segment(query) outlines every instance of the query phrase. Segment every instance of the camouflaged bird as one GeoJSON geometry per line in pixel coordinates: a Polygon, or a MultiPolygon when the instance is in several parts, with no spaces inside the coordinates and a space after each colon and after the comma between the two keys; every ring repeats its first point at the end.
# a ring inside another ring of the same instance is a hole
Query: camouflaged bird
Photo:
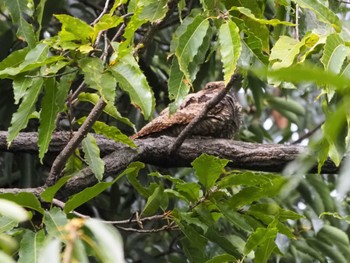
{"type": "MultiPolygon", "coordinates": [[[[148,137],[156,137],[161,135],[176,136],[202,111],[206,103],[216,96],[219,92],[225,88],[225,84],[222,80],[217,82],[211,82],[207,84],[204,89],[198,92],[187,95],[184,100],[175,113],[169,115],[169,107],[163,110],[158,117],[157,117],[145,126],[138,132],[131,137],[132,139],[148,137]]],[[[205,118],[197,124],[191,132],[191,136],[202,136],[218,138],[232,138],[239,128],[240,127],[241,119],[240,114],[241,108],[231,88],[231,90],[214,108],[210,110],[205,118]]]]}

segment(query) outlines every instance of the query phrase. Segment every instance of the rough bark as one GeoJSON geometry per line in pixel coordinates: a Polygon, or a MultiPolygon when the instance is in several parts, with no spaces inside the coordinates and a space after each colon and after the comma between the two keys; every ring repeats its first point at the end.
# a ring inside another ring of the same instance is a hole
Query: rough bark
{"type": "MultiPolygon", "coordinates": [[[[159,166],[168,167],[183,167],[190,166],[191,162],[203,153],[206,153],[230,160],[229,166],[233,168],[240,169],[255,170],[265,172],[281,172],[289,162],[293,161],[302,153],[306,153],[307,148],[301,146],[291,145],[249,143],[225,139],[203,138],[197,138],[187,139],[175,153],[170,154],[169,148],[174,142],[175,138],[166,136],[161,136],[157,138],[148,138],[135,140],[138,149],[133,149],[123,144],[107,139],[99,135],[95,135],[97,142],[104,156],[105,166],[105,176],[116,175],[121,171],[126,168],[129,163],[133,161],[138,161],[159,166]]],[[[37,139],[37,133],[20,133],[18,137],[14,140],[8,149],[6,141],[7,132],[0,132],[0,151],[21,152],[38,152],[37,139]]],[[[68,181],[64,189],[68,195],[78,192],[83,189],[94,184],[97,181],[88,167],[81,171],[79,175],[68,181]]],[[[69,133],[65,132],[59,132],[53,134],[51,143],[48,151],[56,154],[62,150],[67,143],[70,137],[69,133]]],[[[327,160],[321,172],[331,174],[337,173],[338,169],[331,160],[327,160]]],[[[315,172],[315,167],[310,172],[315,172]]]]}

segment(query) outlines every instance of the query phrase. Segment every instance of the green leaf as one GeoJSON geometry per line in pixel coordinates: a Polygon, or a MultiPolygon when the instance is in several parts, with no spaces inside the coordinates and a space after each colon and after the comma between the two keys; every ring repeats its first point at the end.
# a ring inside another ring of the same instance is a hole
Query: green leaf
{"type": "Polygon", "coordinates": [[[0,62],[0,71],[1,71],[8,68],[15,67],[16,67],[22,63],[25,59],[29,51],[29,48],[22,48],[24,49],[17,50],[8,55],[7,57],[0,62]]]}
{"type": "Polygon", "coordinates": [[[186,79],[184,74],[180,69],[176,56],[174,56],[170,70],[169,81],[168,80],[169,99],[174,100],[173,102],[169,104],[170,113],[174,113],[176,110],[181,104],[188,93],[190,89],[190,86],[186,84],[186,79]]]}
{"type": "Polygon", "coordinates": [[[227,254],[223,254],[215,256],[211,259],[206,261],[205,263],[216,263],[231,262],[235,262],[236,260],[236,258],[231,255],[227,254]]]}
{"type": "Polygon", "coordinates": [[[269,177],[266,173],[266,175],[258,173],[249,172],[246,172],[242,173],[236,173],[230,174],[221,179],[218,183],[218,187],[221,188],[226,188],[238,185],[254,186],[259,185],[270,183],[273,178],[269,178],[269,177]]]}
{"type": "Polygon", "coordinates": [[[53,186],[51,186],[46,188],[40,195],[41,199],[44,201],[48,202],[52,202],[53,199],[58,190],[72,177],[72,175],[69,175],[61,177],[53,186]]]}
{"type": "Polygon", "coordinates": [[[39,156],[40,161],[42,164],[43,158],[49,147],[49,144],[51,140],[52,134],[55,128],[55,123],[57,116],[59,110],[56,103],[57,97],[57,91],[56,82],[54,78],[48,78],[45,82],[45,93],[44,97],[42,101],[42,108],[40,114],[40,124],[38,132],[38,136],[39,156]]]}
{"type": "Polygon", "coordinates": [[[109,101],[114,104],[115,98],[115,91],[116,83],[113,77],[109,72],[105,72],[103,62],[100,58],[84,58],[79,61],[79,65],[84,73],[84,79],[87,85],[88,85],[92,88],[98,90],[101,95],[105,101],[109,101]]]}
{"type": "Polygon", "coordinates": [[[100,262],[124,262],[124,254],[123,243],[122,239],[120,235],[117,231],[116,228],[108,224],[106,224],[94,219],[89,219],[85,221],[85,225],[93,235],[89,238],[92,238],[97,241],[97,246],[92,247],[100,257],[100,262]]]}
{"type": "Polygon", "coordinates": [[[200,47],[201,46],[206,35],[209,27],[209,21],[202,16],[196,16],[191,23],[187,26],[186,30],[179,38],[178,44],[175,51],[175,54],[177,57],[181,71],[183,72],[187,80],[191,81],[191,76],[189,70],[189,65],[197,54],[200,47]]]}
{"type": "Polygon", "coordinates": [[[140,169],[144,167],[144,164],[139,162],[132,162],[134,163],[130,163],[128,167],[117,177],[112,181],[110,182],[101,182],[91,187],[85,189],[77,194],[74,195],[70,197],[65,206],[64,209],[65,212],[68,213],[83,204],[87,202],[99,194],[112,185],[122,177],[126,175],[130,175],[137,176],[138,173],[140,169]]]}
{"type": "MultiPolygon", "coordinates": [[[[125,39],[120,45],[118,49],[117,55],[119,60],[123,59],[123,57],[127,55],[131,55],[132,51],[132,47],[131,43],[134,38],[136,30],[137,30],[148,20],[142,19],[139,18],[140,14],[142,11],[143,7],[142,5],[138,5],[135,10],[131,11],[131,12],[135,13],[133,15],[127,24],[127,25],[124,31],[123,38],[125,39]]],[[[130,9],[130,4],[128,5],[129,9],[130,9]]]]}
{"type": "Polygon", "coordinates": [[[321,58],[321,61],[324,66],[325,70],[328,71],[332,72],[336,74],[339,74],[342,68],[344,61],[350,53],[350,49],[347,45],[346,47],[345,44],[338,34],[330,34],[327,38],[324,48],[324,50],[323,54],[321,58]]]}
{"type": "Polygon", "coordinates": [[[25,232],[20,243],[19,256],[18,262],[21,263],[25,263],[30,262],[34,263],[38,262],[39,253],[43,246],[45,238],[45,233],[43,229],[39,231],[34,233],[34,232],[27,230],[25,232]]]}
{"type": "Polygon", "coordinates": [[[92,43],[94,43],[97,36],[100,32],[100,31],[104,31],[118,26],[119,24],[123,22],[123,18],[110,14],[104,14],[99,21],[93,26],[94,34],[92,38],[92,43]]]}
{"type": "Polygon", "coordinates": [[[16,56],[11,56],[11,59],[5,59],[5,63],[0,63],[0,68],[7,65],[8,66],[0,70],[0,78],[13,78],[20,73],[27,72],[38,68],[44,65],[50,64],[61,60],[66,59],[62,56],[49,56],[48,54],[49,48],[46,44],[40,43],[33,49],[28,52],[25,57],[24,61],[22,61],[22,57],[25,52],[20,54],[16,53],[16,56]],[[13,66],[8,64],[14,62],[13,66]]]}
{"type": "Polygon", "coordinates": [[[33,85],[33,78],[27,77],[26,77],[22,74],[18,76],[13,80],[13,90],[14,94],[15,104],[18,104],[21,99],[23,98],[26,93],[27,89],[33,85]]]}
{"type": "Polygon", "coordinates": [[[94,34],[94,32],[93,28],[83,21],[77,18],[68,15],[62,14],[60,15],[54,15],[62,24],[62,28],[60,32],[58,34],[60,38],[60,41],[64,42],[65,41],[73,41],[78,40],[82,41],[82,44],[86,44],[90,41],[94,34]]]}
{"type": "Polygon", "coordinates": [[[77,72],[76,71],[72,72],[72,68],[70,67],[66,67],[65,71],[63,73],[64,75],[62,76],[57,84],[57,88],[56,101],[55,101],[58,111],[60,112],[64,110],[64,108],[68,94],[70,88],[77,74],[77,72]],[[71,72],[73,73],[68,73],[71,72]]]}
{"type": "Polygon", "coordinates": [[[42,214],[44,213],[44,209],[41,206],[41,204],[37,198],[33,193],[23,192],[16,194],[12,194],[8,193],[0,194],[0,198],[6,199],[10,201],[14,202],[23,207],[24,207],[35,210],[42,214]]]}
{"type": "Polygon", "coordinates": [[[164,188],[162,185],[158,185],[152,193],[148,198],[144,208],[141,214],[145,216],[149,216],[155,214],[164,203],[164,201],[167,201],[167,195],[164,195],[164,188]]]}
{"type": "Polygon", "coordinates": [[[29,219],[28,212],[16,203],[15,202],[4,199],[0,199],[0,215],[4,216],[9,219],[13,220],[18,223],[19,222],[23,222],[29,219]]]}
{"type": "Polygon", "coordinates": [[[191,164],[195,170],[195,174],[199,181],[208,190],[213,186],[222,173],[225,173],[224,167],[226,166],[229,161],[229,160],[224,159],[220,159],[217,157],[211,156],[206,154],[202,154],[202,155],[194,160],[191,164]]]}
{"type": "Polygon", "coordinates": [[[29,8],[27,0],[5,0],[4,2],[10,13],[14,24],[18,24],[22,16],[22,14],[26,14],[30,16],[32,15],[32,10],[29,8]]]}
{"type": "Polygon", "coordinates": [[[17,37],[21,39],[23,39],[28,43],[28,47],[32,50],[35,46],[37,42],[37,38],[34,32],[33,25],[29,23],[28,23],[22,16],[19,21],[19,27],[17,33],[17,37]]]}
{"type": "Polygon", "coordinates": [[[11,121],[11,125],[8,130],[8,134],[7,141],[8,145],[10,145],[12,141],[16,138],[19,132],[24,128],[25,128],[29,120],[30,115],[34,112],[35,108],[35,104],[40,93],[42,88],[43,82],[43,78],[34,79],[31,87],[27,90],[21,103],[16,113],[13,114],[11,121]]]}
{"type": "Polygon", "coordinates": [[[320,68],[307,65],[298,65],[287,68],[284,68],[269,72],[269,76],[279,80],[292,82],[296,83],[305,82],[312,82],[321,85],[330,85],[336,88],[340,91],[344,90],[345,87],[348,87],[350,81],[344,76],[340,76],[335,74],[331,72],[327,72],[320,68]]]}
{"type": "Polygon", "coordinates": [[[42,21],[44,13],[45,7],[45,3],[46,5],[47,0],[39,0],[41,1],[37,4],[36,11],[36,20],[38,24],[38,28],[36,33],[36,37],[39,38],[40,36],[41,31],[42,27],[42,21]]]}
{"type": "Polygon", "coordinates": [[[118,82],[119,86],[130,95],[131,101],[136,107],[140,109],[146,119],[150,118],[155,106],[153,92],[146,79],[146,78],[140,69],[133,56],[129,55],[125,55],[118,63],[111,67],[111,71],[114,76],[118,82]]]}
{"type": "Polygon", "coordinates": [[[136,146],[134,142],[126,135],[124,134],[116,127],[105,124],[104,122],[96,121],[93,126],[95,133],[104,135],[106,137],[125,144],[133,148],[136,148],[136,146]]]}
{"type": "Polygon", "coordinates": [[[233,21],[229,20],[227,22],[222,24],[219,31],[219,38],[220,48],[221,60],[223,64],[223,69],[225,85],[229,82],[235,71],[239,57],[241,53],[241,49],[242,49],[240,40],[239,29],[233,21]]]}
{"type": "Polygon", "coordinates": [[[255,261],[253,262],[260,263],[267,263],[270,258],[272,253],[274,250],[278,250],[279,251],[277,246],[274,241],[274,239],[276,238],[272,237],[263,242],[256,250],[255,253],[255,261]]]}
{"type": "Polygon", "coordinates": [[[256,229],[249,237],[244,248],[244,254],[247,255],[253,250],[257,248],[257,247],[261,245],[265,242],[270,239],[274,239],[276,236],[278,232],[277,228],[260,228],[260,227],[256,229]]]}
{"type": "Polygon", "coordinates": [[[45,229],[49,235],[54,236],[59,236],[64,235],[64,228],[63,228],[68,222],[68,220],[65,213],[60,209],[56,207],[55,207],[46,212],[45,210],[44,219],[45,229]]]}
{"type": "Polygon", "coordinates": [[[300,50],[304,43],[299,41],[296,39],[286,36],[281,36],[275,44],[272,49],[271,52],[269,59],[272,65],[272,70],[288,67],[292,65],[296,58],[299,54],[300,50]]]}
{"type": "Polygon", "coordinates": [[[251,11],[250,9],[243,7],[238,7],[234,6],[232,7],[231,7],[230,11],[234,10],[238,11],[242,14],[259,23],[265,25],[270,25],[275,26],[280,24],[290,26],[294,26],[296,25],[292,23],[287,21],[281,21],[277,19],[271,19],[269,20],[257,18],[251,11]]]}
{"type": "Polygon", "coordinates": [[[65,164],[64,173],[66,175],[72,175],[77,172],[81,170],[83,167],[82,157],[81,157],[79,149],[76,149],[74,153],[68,159],[67,163],[65,164]]]}
{"type": "Polygon", "coordinates": [[[61,241],[57,238],[54,237],[49,239],[45,242],[44,248],[40,251],[38,263],[44,263],[48,262],[53,263],[60,263],[62,258],[61,257],[61,252],[62,250],[61,241]]]}
{"type": "Polygon", "coordinates": [[[2,251],[0,251],[0,262],[5,263],[14,263],[17,261],[13,260],[13,258],[4,252],[2,251]]]}
{"type": "Polygon", "coordinates": [[[96,140],[90,133],[83,139],[82,144],[82,148],[85,155],[85,158],[84,158],[94,174],[96,178],[100,181],[103,179],[104,169],[104,162],[101,158],[100,155],[100,151],[97,144],[96,140]]]}
{"type": "Polygon", "coordinates": [[[299,116],[304,116],[305,114],[305,108],[291,98],[285,98],[272,96],[266,99],[266,100],[271,107],[272,108],[278,111],[282,110],[293,113],[299,116]]]}
{"type": "Polygon", "coordinates": [[[320,20],[329,24],[338,32],[340,32],[342,27],[338,17],[330,9],[320,3],[319,1],[315,0],[295,0],[293,1],[300,5],[300,7],[309,9],[313,11],[320,20]]]}
{"type": "Polygon", "coordinates": [[[0,233],[3,233],[13,229],[14,228],[18,226],[19,222],[17,220],[11,219],[7,217],[3,216],[0,216],[0,233]]]}
{"type": "Polygon", "coordinates": [[[167,1],[168,0],[147,0],[143,2],[144,6],[144,7],[139,17],[141,19],[145,19],[151,22],[155,22],[164,18],[168,10],[167,1]]]}
{"type": "MultiPolygon", "coordinates": [[[[108,101],[106,107],[104,108],[104,112],[114,118],[135,129],[135,127],[134,125],[128,118],[122,117],[115,106],[115,105],[108,101]]],[[[99,96],[96,94],[83,92],[79,94],[78,99],[81,101],[89,102],[95,105],[98,101],[99,100],[99,96]]]]}

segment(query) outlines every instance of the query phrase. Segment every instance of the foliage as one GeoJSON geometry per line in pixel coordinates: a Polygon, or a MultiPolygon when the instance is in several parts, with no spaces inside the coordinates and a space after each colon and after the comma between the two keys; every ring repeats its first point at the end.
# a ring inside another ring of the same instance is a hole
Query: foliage
{"type": "Polygon", "coordinates": [[[88,124],[92,106],[104,103],[103,114],[92,124],[93,132],[135,148],[135,144],[128,136],[154,116],[154,111],[169,106],[174,113],[187,94],[210,81],[223,79],[226,84],[237,70],[244,78],[241,89],[237,92],[244,109],[244,124],[238,139],[253,142],[292,143],[296,141],[308,144],[310,155],[291,163],[284,174],[231,170],[226,167],[230,161],[204,154],[193,161],[192,168],[160,170],[138,162],[132,163],[118,175],[106,178],[103,157],[94,137],[89,133],[65,164],[65,175],[39,195],[29,192],[0,194],[0,262],[89,262],[93,259],[100,262],[145,262],[267,262],[271,260],[282,262],[346,262],[350,255],[349,237],[348,180],[349,166],[345,161],[339,175],[322,175],[308,174],[309,164],[317,160],[319,172],[328,157],[339,166],[348,150],[350,114],[349,108],[350,48],[348,5],[342,1],[310,0],[210,1],[123,0],[109,1],[0,0],[0,80],[1,86],[0,107],[1,129],[8,131],[7,142],[9,146],[22,130],[38,132],[38,155],[2,153],[0,179],[2,187],[37,187],[42,185],[55,157],[48,150],[54,129],[73,131],[88,124]],[[68,180],[81,172],[86,166],[90,167],[98,181],[95,185],[65,198],[64,203],[54,198],[68,180]],[[92,219],[85,214],[105,220],[92,219]]]}

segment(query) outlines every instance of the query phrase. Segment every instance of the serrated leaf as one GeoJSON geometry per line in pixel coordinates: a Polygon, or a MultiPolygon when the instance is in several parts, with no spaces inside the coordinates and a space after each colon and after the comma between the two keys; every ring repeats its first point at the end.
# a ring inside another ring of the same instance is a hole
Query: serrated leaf
{"type": "Polygon", "coordinates": [[[63,73],[64,75],[62,76],[57,84],[57,94],[55,103],[57,107],[59,112],[63,111],[68,94],[70,88],[77,74],[77,72],[76,71],[72,72],[72,68],[70,67],[66,67],[65,71],[63,73]]]}
{"type": "Polygon", "coordinates": [[[57,116],[59,110],[56,103],[57,97],[57,91],[56,82],[54,78],[50,78],[45,80],[45,93],[44,97],[42,101],[42,108],[40,114],[40,124],[38,132],[38,136],[39,156],[40,162],[42,163],[44,156],[48,149],[51,140],[52,134],[55,128],[55,123],[57,116]]]}
{"type": "Polygon", "coordinates": [[[6,0],[4,1],[6,6],[10,12],[12,19],[15,24],[19,24],[18,23],[21,18],[23,13],[24,14],[30,15],[32,14],[32,10],[28,7],[28,1],[26,0],[6,0]]]}
{"type": "Polygon", "coordinates": [[[347,45],[346,47],[345,44],[338,34],[330,34],[327,38],[324,48],[323,54],[321,58],[321,61],[324,66],[325,70],[328,71],[338,74],[341,70],[345,59],[350,53],[350,49],[347,45]]]}
{"type": "Polygon", "coordinates": [[[147,198],[147,201],[143,210],[141,214],[145,216],[149,216],[155,214],[161,206],[161,205],[167,197],[168,196],[164,195],[164,188],[162,185],[158,185],[154,190],[151,195],[147,198]]]}
{"type": "Polygon", "coordinates": [[[296,25],[292,23],[287,21],[283,21],[276,19],[272,19],[268,20],[259,18],[256,17],[249,8],[243,7],[238,7],[235,6],[231,7],[230,11],[234,10],[238,11],[242,14],[257,22],[261,24],[275,26],[280,24],[290,26],[294,26],[296,25]]]}
{"type": "Polygon", "coordinates": [[[19,255],[18,262],[21,263],[25,263],[30,262],[34,263],[38,262],[39,254],[40,251],[43,246],[45,238],[45,233],[43,229],[39,230],[41,231],[36,232],[28,231],[30,230],[25,231],[25,232],[20,243],[20,248],[18,254],[19,255]]]}
{"type": "Polygon", "coordinates": [[[197,54],[200,46],[201,46],[206,35],[209,27],[209,21],[202,16],[198,16],[193,19],[193,21],[187,26],[186,30],[179,38],[178,44],[175,51],[175,54],[177,57],[181,71],[183,72],[187,80],[191,80],[191,76],[189,70],[189,65],[197,54]]]}
{"type": "Polygon", "coordinates": [[[187,84],[186,79],[184,74],[180,69],[177,58],[174,56],[170,70],[169,81],[168,80],[169,99],[174,100],[173,102],[169,104],[169,110],[171,114],[174,113],[181,104],[188,93],[191,87],[187,84]]]}
{"type": "Polygon", "coordinates": [[[266,175],[250,172],[246,172],[242,173],[238,173],[230,174],[221,179],[218,183],[218,187],[221,188],[226,188],[231,187],[237,185],[253,186],[258,185],[269,183],[271,183],[272,178],[270,178],[266,175]]]}
{"type": "Polygon", "coordinates": [[[206,261],[205,263],[216,263],[231,262],[235,262],[237,259],[231,255],[227,254],[222,254],[220,255],[215,256],[211,259],[206,261]]]}
{"type": "Polygon", "coordinates": [[[288,36],[281,36],[277,41],[273,47],[269,59],[271,63],[272,67],[273,70],[281,68],[285,68],[291,66],[296,59],[299,54],[300,50],[300,48],[304,45],[303,41],[299,41],[296,39],[292,38],[288,36]]]}
{"type": "Polygon", "coordinates": [[[24,59],[22,62],[22,57],[24,53],[19,53],[21,54],[16,53],[16,56],[11,56],[11,59],[5,59],[6,63],[0,63],[0,68],[12,62],[15,64],[9,65],[1,70],[0,71],[0,78],[13,78],[19,74],[25,72],[36,69],[42,66],[58,61],[65,59],[63,56],[48,56],[49,47],[45,44],[41,43],[27,53],[26,54],[24,59]]]}
{"type": "Polygon", "coordinates": [[[100,32],[100,31],[104,31],[118,26],[119,24],[123,22],[123,18],[110,14],[104,14],[98,22],[93,26],[94,33],[92,37],[92,43],[94,43],[97,36],[100,32]]]}
{"type": "Polygon", "coordinates": [[[41,199],[44,201],[48,202],[52,202],[53,199],[55,195],[58,191],[72,176],[73,175],[68,175],[62,177],[52,186],[46,188],[40,195],[41,199]]]}
{"type": "MultiPolygon", "coordinates": [[[[135,131],[135,127],[134,125],[128,118],[122,117],[115,106],[115,105],[108,101],[106,107],[104,108],[104,112],[114,118],[133,128],[135,131]]],[[[96,94],[83,92],[79,94],[78,99],[81,101],[89,102],[95,105],[98,101],[99,100],[99,96],[96,94]]]]}
{"type": "Polygon", "coordinates": [[[95,133],[103,135],[108,138],[115,140],[115,141],[123,143],[131,147],[136,148],[136,146],[134,142],[126,135],[124,134],[116,127],[105,124],[104,122],[96,121],[93,126],[95,133]]]}
{"type": "Polygon", "coordinates": [[[19,132],[24,128],[25,128],[29,120],[30,115],[34,112],[35,108],[35,104],[40,93],[42,88],[43,82],[43,78],[37,78],[33,80],[32,85],[26,92],[22,101],[16,113],[14,113],[11,120],[11,124],[8,130],[8,134],[7,141],[8,145],[10,145],[12,141],[16,138],[19,132]]]}
{"type": "Polygon", "coordinates": [[[46,212],[45,210],[44,219],[45,229],[49,235],[54,236],[60,236],[64,234],[64,231],[63,226],[65,226],[68,222],[68,220],[66,214],[59,208],[55,207],[46,212]]]}
{"type": "Polygon", "coordinates": [[[103,179],[104,169],[104,162],[101,158],[100,155],[100,151],[97,144],[96,140],[90,133],[83,139],[82,144],[82,149],[85,155],[85,160],[91,169],[98,181],[101,181],[103,179]]]}
{"type": "Polygon", "coordinates": [[[21,17],[19,21],[19,27],[17,33],[17,37],[21,39],[24,39],[27,43],[29,48],[32,49],[34,48],[37,42],[37,38],[34,32],[33,25],[29,23],[22,17],[21,17]]]}
{"type": "Polygon", "coordinates": [[[225,85],[229,82],[235,71],[239,57],[241,53],[241,49],[242,49],[240,40],[239,29],[233,21],[229,20],[222,24],[219,31],[219,38],[220,48],[221,60],[223,64],[223,69],[225,85]]]}
{"type": "Polygon", "coordinates": [[[243,44],[258,61],[263,65],[268,65],[268,58],[267,56],[263,54],[263,52],[262,48],[263,48],[261,39],[260,39],[256,36],[250,32],[245,31],[248,37],[244,38],[243,44]]]}
{"type": "Polygon", "coordinates": [[[55,17],[62,23],[62,28],[60,32],[58,33],[61,42],[78,40],[82,41],[82,44],[85,44],[89,42],[93,36],[94,35],[94,31],[92,27],[83,21],[77,18],[67,15],[63,14],[57,15],[56,13],[55,17]]]}
{"type": "Polygon", "coordinates": [[[0,71],[4,69],[12,67],[16,67],[22,63],[25,59],[25,58],[29,51],[29,48],[27,47],[19,50],[17,50],[15,51],[10,54],[4,59],[0,62],[0,71]]]}
{"type": "Polygon", "coordinates": [[[144,6],[144,7],[139,17],[141,19],[145,19],[151,22],[156,22],[156,21],[164,18],[168,10],[167,1],[168,0],[147,0],[143,2],[144,6]]]}
{"type": "Polygon", "coordinates": [[[17,227],[19,223],[18,222],[17,220],[11,219],[4,216],[0,216],[0,233],[3,233],[13,229],[13,228],[17,227]]]}
{"type": "Polygon", "coordinates": [[[101,262],[110,262],[121,263],[125,262],[124,257],[123,241],[120,235],[117,231],[116,228],[108,224],[106,224],[94,219],[87,219],[84,225],[90,230],[92,234],[92,238],[97,241],[96,247],[92,247],[92,249],[98,250],[98,254],[100,257],[101,262]]]}
{"type": "Polygon", "coordinates": [[[115,98],[115,94],[116,82],[110,72],[105,72],[103,63],[101,59],[97,58],[84,58],[79,61],[79,65],[84,73],[84,79],[87,84],[92,88],[98,91],[105,101],[109,101],[114,104],[115,98]]]}
{"type": "Polygon", "coordinates": [[[33,193],[24,192],[20,192],[22,193],[14,194],[6,193],[0,194],[0,198],[6,199],[10,201],[14,202],[19,205],[23,207],[29,208],[37,211],[42,214],[44,213],[44,209],[41,206],[41,204],[37,198],[33,193]]]}
{"type": "Polygon", "coordinates": [[[15,202],[4,199],[0,199],[0,215],[1,215],[9,219],[13,220],[18,223],[18,222],[22,222],[28,220],[29,218],[27,211],[15,202]]]}
{"type": "Polygon", "coordinates": [[[70,197],[65,206],[64,209],[65,212],[68,213],[83,204],[87,202],[99,194],[112,185],[122,177],[126,175],[130,175],[137,176],[138,173],[140,169],[144,167],[144,164],[140,162],[132,162],[134,163],[130,163],[128,167],[119,175],[113,181],[109,182],[102,182],[98,183],[92,187],[86,188],[82,191],[70,197]]]}
{"type": "Polygon", "coordinates": [[[276,236],[278,232],[277,228],[257,228],[249,237],[244,248],[244,254],[247,255],[253,250],[257,248],[257,247],[265,242],[269,239],[274,239],[276,236]]]}
{"type": "Polygon", "coordinates": [[[110,69],[112,73],[118,82],[119,86],[130,95],[131,101],[136,107],[140,109],[146,119],[150,118],[155,106],[153,92],[147,81],[145,76],[140,69],[133,56],[127,55],[117,63],[110,69]]]}
{"type": "MultiPolygon", "coordinates": [[[[142,11],[143,7],[142,5],[138,5],[136,9],[132,11],[130,11],[134,13],[133,15],[127,24],[127,25],[124,31],[123,37],[125,40],[121,43],[120,43],[117,54],[118,59],[122,59],[123,57],[127,55],[131,55],[132,51],[132,47],[131,43],[134,38],[136,30],[140,28],[143,24],[147,22],[148,21],[144,19],[140,19],[140,14],[142,11]]],[[[129,9],[130,7],[130,3],[128,7],[129,9]]]]}
{"type": "Polygon", "coordinates": [[[255,254],[255,261],[253,262],[260,263],[267,263],[270,258],[272,253],[274,250],[278,250],[278,248],[274,241],[275,237],[270,237],[272,238],[267,239],[256,249],[255,254]]]}
{"type": "Polygon", "coordinates": [[[224,167],[226,166],[229,161],[230,160],[223,159],[205,154],[202,154],[202,155],[194,160],[191,164],[195,170],[195,174],[196,176],[206,189],[208,190],[213,186],[222,173],[225,173],[224,167]]]}
{"type": "Polygon", "coordinates": [[[313,11],[320,20],[329,24],[338,32],[340,32],[342,27],[338,17],[330,9],[320,3],[319,1],[315,0],[295,0],[293,1],[300,5],[300,7],[309,9],[313,11]]]}
{"type": "Polygon", "coordinates": [[[65,165],[64,172],[65,175],[72,175],[77,172],[81,170],[83,167],[82,157],[81,157],[79,149],[76,149],[74,153],[68,159],[65,165]]]}
{"type": "Polygon", "coordinates": [[[23,98],[26,93],[27,89],[32,86],[33,80],[33,78],[27,77],[26,77],[22,74],[18,76],[13,80],[13,90],[14,94],[15,104],[18,104],[21,99],[23,98]]]}

